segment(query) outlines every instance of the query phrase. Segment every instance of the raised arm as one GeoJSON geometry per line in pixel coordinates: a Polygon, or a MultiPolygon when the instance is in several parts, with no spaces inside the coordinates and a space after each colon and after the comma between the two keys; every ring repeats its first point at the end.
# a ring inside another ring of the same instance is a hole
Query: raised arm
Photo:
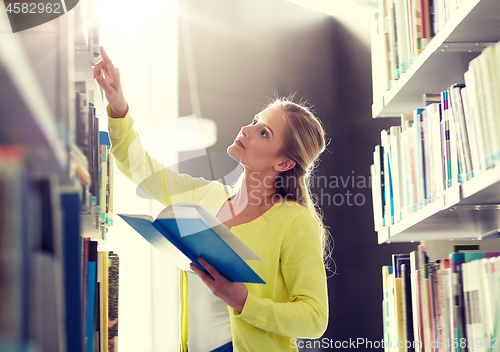
{"type": "Polygon", "coordinates": [[[115,68],[112,62],[101,45],[100,50],[102,57],[101,61],[93,67],[93,77],[104,90],[106,98],[110,105],[111,109],[111,117],[116,118],[124,118],[128,110],[128,105],[125,99],[120,80],[119,70],[115,68]]]}
{"type": "Polygon", "coordinates": [[[213,207],[215,212],[219,202],[214,202],[214,197],[225,201],[225,188],[219,183],[201,178],[194,178],[185,174],[180,174],[166,167],[150,156],[144,148],[139,135],[134,128],[134,121],[128,110],[128,105],[125,99],[120,81],[120,73],[101,46],[102,60],[94,66],[93,71],[94,78],[103,89],[109,104],[107,110],[109,118],[108,124],[111,143],[111,152],[115,159],[118,168],[139,187],[141,196],[154,199],[166,206],[173,203],[184,201],[190,201],[202,203],[209,210],[213,207]]]}

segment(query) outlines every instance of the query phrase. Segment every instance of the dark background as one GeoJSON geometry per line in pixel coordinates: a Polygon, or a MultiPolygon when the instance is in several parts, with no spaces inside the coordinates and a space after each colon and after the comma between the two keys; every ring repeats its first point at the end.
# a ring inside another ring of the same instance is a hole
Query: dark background
{"type": "MultiPolygon", "coordinates": [[[[417,244],[378,244],[373,225],[372,199],[369,179],[374,147],[380,140],[380,130],[399,123],[393,119],[371,119],[372,94],[370,48],[364,44],[336,19],[282,0],[187,0],[180,11],[180,30],[188,24],[191,34],[202,116],[217,121],[218,142],[206,150],[210,153],[224,153],[243,125],[250,123],[254,116],[275,96],[287,96],[295,93],[295,100],[308,100],[323,124],[330,141],[315,175],[331,181],[327,186],[316,181],[313,191],[318,198],[335,245],[333,256],[336,274],[329,278],[330,322],[324,337],[339,342],[361,338],[370,341],[381,341],[383,337],[381,300],[382,296],[381,265],[391,264],[391,253],[406,253],[416,248],[417,244]]],[[[180,83],[179,114],[183,116],[192,113],[182,38],[180,35],[179,79],[180,83]]],[[[196,162],[180,164],[180,171],[194,175],[206,175],[205,171],[196,167],[196,162]]],[[[228,169],[234,168],[234,161],[227,156],[228,169]]],[[[189,157],[188,153],[181,153],[181,160],[189,157]]]]}

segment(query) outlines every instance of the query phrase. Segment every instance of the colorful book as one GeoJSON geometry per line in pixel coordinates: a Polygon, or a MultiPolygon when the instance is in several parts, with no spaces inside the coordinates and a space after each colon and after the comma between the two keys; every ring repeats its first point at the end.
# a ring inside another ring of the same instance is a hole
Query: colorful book
{"type": "Polygon", "coordinates": [[[111,251],[109,254],[108,286],[108,352],[113,352],[118,351],[118,318],[119,286],[119,256],[111,251]]]}
{"type": "Polygon", "coordinates": [[[202,257],[225,277],[234,282],[265,283],[243,260],[263,260],[256,254],[237,237],[223,224],[206,210],[201,204],[192,202],[180,202],[169,206],[162,211],[155,220],[148,215],[117,214],[123,219],[150,243],[171,259],[177,266],[183,270],[189,271],[189,263],[194,263],[198,268],[205,270],[199,262],[197,258],[202,257]]]}

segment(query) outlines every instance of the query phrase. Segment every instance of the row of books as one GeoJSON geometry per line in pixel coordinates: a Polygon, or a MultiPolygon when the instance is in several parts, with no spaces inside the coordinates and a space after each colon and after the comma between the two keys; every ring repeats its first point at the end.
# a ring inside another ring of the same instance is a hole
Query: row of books
{"type": "Polygon", "coordinates": [[[494,167],[500,158],[500,88],[500,43],[485,48],[482,53],[470,62],[468,70],[464,75],[464,83],[453,84],[445,92],[424,94],[422,108],[417,108],[411,113],[401,114],[401,126],[394,126],[381,132],[381,143],[374,148],[374,163],[371,167],[375,223],[375,229],[395,223],[428,204],[440,199],[447,188],[462,183],[488,169],[494,167]]]}
{"type": "Polygon", "coordinates": [[[84,325],[84,340],[86,352],[113,352],[118,350],[118,320],[119,280],[119,256],[111,251],[98,251],[98,241],[93,241],[89,238],[84,238],[82,249],[82,279],[83,297],[82,310],[84,325]]]}
{"type": "Polygon", "coordinates": [[[71,307],[80,303],[78,273],[73,270],[79,266],[78,246],[80,233],[79,224],[79,201],[74,208],[71,204],[73,194],[59,193],[57,178],[49,176],[40,176],[35,179],[28,177],[28,164],[22,148],[13,146],[0,146],[0,333],[0,350],[27,350],[27,346],[33,345],[41,351],[64,351],[82,342],[76,332],[82,331],[78,312],[71,314],[71,307]]]}
{"type": "Polygon", "coordinates": [[[114,351],[112,346],[116,345],[118,289],[118,257],[111,252],[100,252],[96,261],[97,243],[81,237],[80,218],[81,199],[79,193],[60,190],[58,176],[46,175],[29,176],[29,163],[21,146],[0,146],[0,340],[0,351],[15,351],[35,350],[43,352],[76,351],[114,351]],[[95,331],[99,332],[97,341],[107,341],[99,348],[90,348],[94,343],[87,345],[89,336],[97,336],[95,331]],[[90,335],[86,323],[90,323],[93,330],[90,335]],[[91,304],[90,298],[103,306],[91,304]],[[90,262],[94,262],[94,270],[90,269],[90,262]],[[90,319],[88,312],[92,312],[90,319]]]}
{"type": "Polygon", "coordinates": [[[500,240],[494,240],[454,242],[448,241],[423,241],[416,251],[406,254],[393,254],[392,265],[383,266],[383,291],[384,346],[386,351],[430,351],[434,352],[449,351],[457,352],[468,351],[490,351],[499,347],[500,302],[498,298],[500,277],[500,240]]]}
{"type": "Polygon", "coordinates": [[[87,103],[87,95],[85,82],[75,82],[76,122],[75,143],[70,146],[70,162],[69,171],[71,180],[80,193],[82,204],[82,212],[89,215],[93,220],[94,227],[99,230],[103,239],[105,239],[108,229],[113,223],[113,158],[110,152],[110,140],[107,132],[99,130],[99,120],[96,115],[96,110],[92,103],[87,103]]]}
{"type": "Polygon", "coordinates": [[[380,95],[391,88],[395,81],[399,79],[404,72],[408,70],[414,58],[418,56],[435,35],[453,15],[461,5],[464,0],[379,0],[379,11],[375,15],[372,31],[372,41],[374,90],[375,96],[380,95]]]}

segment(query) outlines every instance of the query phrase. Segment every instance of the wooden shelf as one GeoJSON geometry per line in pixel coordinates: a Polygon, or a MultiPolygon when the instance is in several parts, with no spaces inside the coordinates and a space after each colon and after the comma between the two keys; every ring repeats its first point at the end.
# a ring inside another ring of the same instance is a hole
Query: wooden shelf
{"type": "Polygon", "coordinates": [[[451,84],[464,82],[463,73],[467,71],[469,62],[478,55],[489,44],[494,43],[500,40],[500,7],[497,0],[466,0],[452,17],[431,41],[419,56],[415,57],[408,71],[404,73],[400,79],[394,83],[392,88],[384,94],[381,100],[375,101],[372,107],[372,114],[373,118],[382,117],[400,117],[402,113],[408,113],[422,105],[422,94],[427,93],[438,93],[447,89],[451,84]]]}

